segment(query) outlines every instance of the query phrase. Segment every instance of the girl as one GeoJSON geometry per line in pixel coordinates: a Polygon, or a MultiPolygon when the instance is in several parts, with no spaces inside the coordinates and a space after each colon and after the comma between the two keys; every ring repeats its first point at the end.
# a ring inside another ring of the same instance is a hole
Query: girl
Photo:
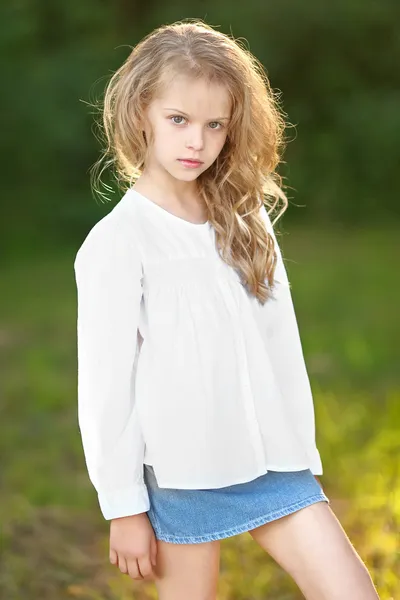
{"type": "Polygon", "coordinates": [[[127,185],[121,201],[91,229],[77,253],[74,264],[78,295],[78,391],[79,423],[89,476],[97,491],[102,514],[110,523],[110,561],[134,579],[154,579],[161,600],[204,600],[216,599],[221,539],[247,531],[290,574],[308,600],[369,600],[378,598],[370,576],[329,506],[329,500],[315,477],[323,472],[315,440],[313,403],[286,272],[269,215],[280,199],[288,206],[276,170],[283,138],[284,120],[261,64],[236,41],[200,21],[187,20],[158,28],[142,40],[109,81],[104,100],[104,131],[117,174],[127,185]]]}

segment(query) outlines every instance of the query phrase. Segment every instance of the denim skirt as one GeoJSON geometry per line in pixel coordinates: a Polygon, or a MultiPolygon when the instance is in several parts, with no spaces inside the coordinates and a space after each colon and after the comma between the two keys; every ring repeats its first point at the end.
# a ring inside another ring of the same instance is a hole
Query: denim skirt
{"type": "Polygon", "coordinates": [[[183,544],[208,542],[236,535],[290,514],[316,502],[330,502],[310,469],[298,471],[279,472],[271,470],[251,481],[214,489],[189,489],[159,488],[152,466],[144,464],[144,480],[148,489],[150,508],[147,514],[154,530],[157,539],[172,543],[183,544]]]}

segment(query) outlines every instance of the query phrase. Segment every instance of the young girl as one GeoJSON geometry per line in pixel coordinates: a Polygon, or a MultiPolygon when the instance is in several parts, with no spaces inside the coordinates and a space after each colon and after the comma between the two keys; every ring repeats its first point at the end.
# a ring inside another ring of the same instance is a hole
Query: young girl
{"type": "Polygon", "coordinates": [[[118,177],[127,183],[122,200],[91,229],[78,251],[74,264],[78,294],[78,391],[79,423],[89,475],[96,490],[104,519],[110,520],[110,561],[134,579],[154,579],[161,600],[208,600],[216,598],[221,539],[247,531],[293,578],[308,600],[369,600],[378,598],[369,574],[338,521],[316,476],[323,472],[315,442],[314,407],[287,276],[269,214],[280,199],[288,206],[276,170],[283,138],[284,120],[261,64],[235,40],[200,21],[190,20],[160,27],[143,39],[109,81],[104,102],[104,131],[118,177]]]}

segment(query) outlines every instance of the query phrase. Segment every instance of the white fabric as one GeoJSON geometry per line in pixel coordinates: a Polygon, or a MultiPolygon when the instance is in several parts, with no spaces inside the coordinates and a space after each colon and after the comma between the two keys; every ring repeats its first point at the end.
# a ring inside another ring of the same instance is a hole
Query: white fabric
{"type": "Polygon", "coordinates": [[[260,209],[267,228],[273,234],[278,254],[274,300],[268,300],[264,306],[246,291],[236,271],[221,259],[215,246],[215,232],[210,223],[200,224],[191,223],[171,213],[131,188],[111,211],[94,225],[78,250],[74,264],[77,287],[78,405],[79,423],[89,476],[98,493],[100,506],[105,520],[145,512],[151,507],[143,476],[143,463],[152,464],[159,486],[190,489],[215,488],[249,481],[271,470],[282,471],[309,469],[315,474],[322,475],[322,463],[316,446],[313,400],[286,272],[269,217],[264,206],[260,209]]]}

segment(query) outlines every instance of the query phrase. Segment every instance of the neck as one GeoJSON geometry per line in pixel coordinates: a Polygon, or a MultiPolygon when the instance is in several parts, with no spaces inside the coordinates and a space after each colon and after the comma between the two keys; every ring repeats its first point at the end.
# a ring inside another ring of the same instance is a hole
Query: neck
{"type": "Polygon", "coordinates": [[[199,204],[199,199],[198,186],[196,180],[187,182],[176,179],[164,170],[156,169],[147,169],[142,174],[137,181],[136,185],[142,189],[152,190],[161,194],[164,199],[179,205],[185,205],[193,203],[199,204]]]}

